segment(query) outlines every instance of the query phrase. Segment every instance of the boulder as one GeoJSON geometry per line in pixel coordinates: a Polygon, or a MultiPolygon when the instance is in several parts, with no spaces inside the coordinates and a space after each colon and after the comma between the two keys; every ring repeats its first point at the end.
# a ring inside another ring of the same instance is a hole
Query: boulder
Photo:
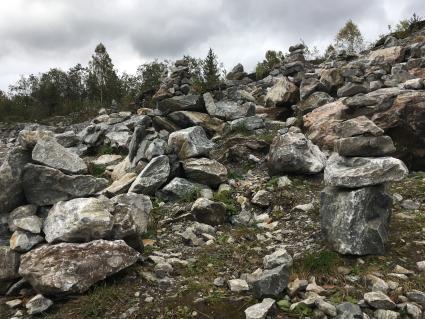
{"type": "Polygon", "coordinates": [[[234,120],[229,123],[229,130],[231,131],[244,130],[252,131],[263,128],[265,127],[265,123],[264,119],[258,116],[249,116],[251,117],[247,117],[239,119],[234,120]]]}
{"type": "Polygon", "coordinates": [[[239,63],[235,66],[234,66],[232,70],[228,73],[227,72],[226,79],[229,80],[234,80],[239,81],[246,77],[246,73],[244,72],[244,68],[242,64],[239,63]]]}
{"type": "Polygon", "coordinates": [[[210,159],[206,158],[193,158],[182,161],[184,173],[189,180],[215,188],[216,188],[221,184],[226,182],[228,173],[226,167],[222,164],[215,160],[210,159]]]}
{"type": "Polygon", "coordinates": [[[107,154],[99,156],[96,160],[91,161],[91,164],[96,166],[105,167],[119,164],[122,160],[122,156],[121,155],[111,154],[107,154]]]}
{"type": "Polygon", "coordinates": [[[0,214],[6,214],[24,203],[25,199],[21,178],[24,170],[24,166],[30,161],[30,153],[20,148],[16,148],[11,150],[3,163],[0,167],[0,214]]]}
{"type": "Polygon", "coordinates": [[[102,178],[98,178],[88,175],[74,175],[72,176],[66,175],[60,171],[52,168],[31,164],[26,164],[23,176],[23,186],[26,198],[29,203],[41,206],[52,205],[60,201],[65,201],[75,198],[93,195],[105,188],[108,184],[108,180],[102,178]]]}
{"type": "Polygon", "coordinates": [[[13,232],[18,228],[14,225],[14,221],[19,219],[28,217],[35,216],[37,211],[37,206],[35,205],[25,205],[19,207],[15,209],[9,214],[7,224],[8,222],[9,230],[13,232]]]}
{"type": "Polygon", "coordinates": [[[364,299],[367,304],[376,309],[381,309],[388,310],[395,309],[396,305],[388,296],[381,292],[369,292],[364,294],[364,299]]]}
{"type": "Polygon", "coordinates": [[[162,114],[166,115],[173,112],[178,111],[193,111],[202,112],[204,109],[200,95],[184,95],[180,96],[177,96],[169,98],[163,100],[158,103],[158,109],[162,114]]]}
{"type": "Polygon", "coordinates": [[[332,102],[334,101],[334,98],[329,95],[328,93],[324,92],[314,92],[306,98],[297,104],[297,109],[300,113],[304,115],[319,107],[332,102]]]}
{"type": "Polygon", "coordinates": [[[360,93],[368,93],[368,89],[363,85],[349,82],[350,83],[347,83],[342,87],[338,89],[337,96],[340,97],[346,97],[353,96],[360,93]]]}
{"type": "Polygon", "coordinates": [[[313,174],[321,172],[324,168],[326,163],[326,156],[321,152],[319,148],[315,145],[301,133],[288,133],[281,135],[279,134],[273,139],[267,159],[267,165],[270,174],[275,175],[290,173],[301,174],[313,174]]]}
{"type": "Polygon", "coordinates": [[[203,97],[205,102],[205,106],[208,114],[219,119],[228,121],[255,115],[255,106],[252,102],[248,102],[241,105],[235,102],[231,101],[223,101],[215,102],[211,94],[206,92],[203,97]]]}
{"type": "Polygon", "coordinates": [[[112,210],[111,202],[107,199],[85,198],[78,198],[72,200],[59,202],[54,205],[49,212],[47,217],[44,222],[43,231],[46,237],[47,243],[64,242],[87,242],[92,240],[106,238],[109,234],[113,226],[114,220],[111,214],[112,210]]]}
{"type": "Polygon", "coordinates": [[[141,235],[146,233],[149,219],[149,215],[153,207],[149,197],[141,194],[128,193],[119,195],[111,199],[111,202],[114,206],[113,212],[114,220],[112,231],[112,237],[115,239],[124,239],[133,235],[141,235]]]}
{"type": "Polygon", "coordinates": [[[289,279],[290,273],[290,269],[284,265],[282,265],[275,268],[271,269],[264,270],[260,275],[253,280],[252,285],[252,289],[254,296],[258,299],[266,297],[277,298],[287,287],[289,279]]]}
{"type": "Polygon", "coordinates": [[[32,298],[27,302],[25,306],[29,315],[36,315],[44,312],[48,309],[53,305],[53,301],[47,298],[40,294],[38,294],[32,298]]]}
{"type": "Polygon", "coordinates": [[[210,152],[214,147],[214,143],[210,141],[207,137],[203,128],[199,126],[196,126],[174,132],[169,135],[168,144],[178,155],[180,159],[185,159],[193,157],[208,156],[210,152]]]}
{"type": "Polygon", "coordinates": [[[275,303],[275,300],[274,300],[270,298],[266,298],[260,303],[258,303],[253,305],[249,307],[244,311],[245,313],[246,319],[266,319],[268,313],[272,310],[275,303]]]}
{"type": "Polygon", "coordinates": [[[283,248],[277,250],[271,254],[267,255],[263,258],[263,264],[265,269],[272,269],[283,265],[288,269],[292,268],[293,260],[290,254],[283,248]]]}
{"type": "Polygon", "coordinates": [[[0,294],[4,294],[15,279],[19,278],[18,269],[20,261],[20,255],[16,252],[12,250],[9,246],[0,246],[0,294]]]}
{"type": "Polygon", "coordinates": [[[161,186],[165,184],[169,177],[171,168],[168,156],[164,155],[153,158],[137,177],[131,186],[128,192],[136,193],[140,193],[148,195],[153,195],[161,186]]]}
{"type": "Polygon", "coordinates": [[[161,195],[167,198],[172,200],[179,199],[187,197],[194,197],[198,195],[202,189],[208,188],[207,186],[196,183],[191,182],[183,178],[176,177],[161,190],[161,195]]]}
{"type": "Polygon", "coordinates": [[[267,94],[265,98],[267,106],[272,107],[286,106],[290,106],[297,103],[299,99],[299,90],[297,86],[285,77],[283,77],[277,81],[277,82],[270,90],[267,94]]]}
{"type": "Polygon", "coordinates": [[[136,180],[137,174],[133,173],[127,173],[119,179],[113,182],[110,186],[103,190],[102,190],[101,194],[103,194],[108,197],[116,196],[117,195],[127,193],[129,189],[135,180],[136,180]]]}
{"type": "Polygon", "coordinates": [[[19,230],[16,230],[12,235],[10,239],[10,248],[18,252],[24,252],[28,251],[34,247],[36,245],[44,241],[44,239],[42,236],[28,232],[19,230]]]}
{"type": "Polygon", "coordinates": [[[60,295],[82,293],[86,291],[94,284],[119,271],[132,265],[138,260],[139,254],[127,245],[122,240],[114,241],[97,240],[91,242],[82,244],[70,243],[62,243],[55,245],[46,245],[28,252],[21,257],[21,264],[19,268],[19,273],[24,279],[30,283],[33,288],[42,294],[60,296],[60,295]]]}
{"type": "Polygon", "coordinates": [[[175,111],[167,116],[178,126],[182,128],[186,128],[194,126],[201,126],[207,132],[212,135],[217,133],[221,133],[224,127],[224,122],[218,118],[212,117],[208,114],[203,113],[199,112],[185,111],[175,111]]]}
{"type": "Polygon", "coordinates": [[[18,135],[18,142],[21,147],[25,150],[32,150],[36,144],[40,139],[47,138],[53,138],[54,136],[53,132],[46,130],[40,129],[40,128],[36,130],[29,130],[25,129],[20,131],[18,135]]]}
{"type": "Polygon", "coordinates": [[[33,161],[41,165],[47,166],[52,168],[57,169],[67,174],[82,174],[87,172],[87,166],[85,163],[77,154],[73,153],[61,145],[53,138],[39,139],[32,152],[32,157],[33,161]]]}
{"type": "Polygon", "coordinates": [[[18,229],[30,232],[35,234],[39,234],[41,232],[42,222],[43,224],[42,219],[37,216],[33,215],[28,215],[30,216],[23,216],[18,218],[14,218],[12,222],[11,229],[18,229]]]}
{"type": "Polygon", "coordinates": [[[389,157],[376,158],[368,157],[342,157],[335,153],[328,159],[324,173],[324,180],[326,185],[331,186],[353,188],[375,185],[383,183],[401,180],[408,175],[408,170],[402,161],[395,158],[389,157]]]}
{"type": "Polygon", "coordinates": [[[88,126],[79,133],[78,134],[79,139],[84,143],[92,147],[101,145],[104,139],[106,132],[108,128],[108,125],[104,123],[99,123],[101,124],[93,124],[88,126]]]}
{"type": "Polygon", "coordinates": [[[302,80],[300,87],[300,97],[301,101],[305,100],[311,95],[315,92],[322,91],[327,91],[328,89],[324,84],[317,79],[313,77],[309,78],[306,78],[302,80]]]}
{"type": "Polygon", "coordinates": [[[386,48],[375,50],[370,52],[368,56],[368,60],[374,61],[378,61],[381,63],[386,62],[392,64],[402,62],[404,58],[405,54],[405,50],[403,47],[399,46],[395,46],[393,47],[386,48]]]}
{"type": "Polygon", "coordinates": [[[376,125],[373,121],[369,120],[366,116],[360,116],[355,118],[341,122],[335,127],[335,131],[338,136],[343,138],[361,135],[380,136],[384,134],[384,131],[376,125]]]}
{"type": "Polygon", "coordinates": [[[228,218],[226,207],[223,203],[219,202],[215,202],[205,198],[198,198],[193,204],[191,209],[191,213],[195,218],[198,222],[214,226],[221,225],[227,222],[228,218]]]}
{"type": "Polygon", "coordinates": [[[348,156],[352,157],[357,156],[368,156],[372,157],[377,156],[383,156],[391,154],[395,152],[396,150],[391,137],[387,136],[371,136],[356,136],[354,137],[342,138],[336,141],[335,146],[335,151],[339,153],[342,156],[348,156]]]}
{"type": "Polygon", "coordinates": [[[67,148],[76,146],[80,141],[78,137],[75,133],[74,131],[67,131],[59,134],[55,134],[54,136],[57,142],[64,147],[66,147],[67,148]]]}
{"type": "Polygon", "coordinates": [[[321,192],[320,202],[321,229],[327,240],[336,251],[342,254],[359,255],[384,254],[388,238],[389,226],[392,202],[392,197],[386,192],[385,186],[381,185],[350,190],[331,187],[327,187],[321,192]]]}

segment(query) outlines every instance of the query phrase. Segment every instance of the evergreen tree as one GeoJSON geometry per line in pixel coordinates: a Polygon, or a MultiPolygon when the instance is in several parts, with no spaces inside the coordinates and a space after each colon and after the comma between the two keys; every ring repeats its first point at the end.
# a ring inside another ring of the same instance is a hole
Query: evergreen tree
{"type": "Polygon", "coordinates": [[[220,70],[218,62],[217,57],[213,50],[210,48],[207,55],[202,64],[202,72],[204,87],[204,91],[210,91],[214,89],[219,85],[220,81],[220,70]]]}

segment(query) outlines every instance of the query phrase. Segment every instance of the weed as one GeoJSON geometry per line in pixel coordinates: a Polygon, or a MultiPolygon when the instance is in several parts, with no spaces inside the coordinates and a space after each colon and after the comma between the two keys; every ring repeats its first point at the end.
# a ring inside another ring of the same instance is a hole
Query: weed
{"type": "Polygon", "coordinates": [[[265,184],[269,187],[271,187],[276,188],[278,185],[279,176],[274,176],[265,184]]]}
{"type": "Polygon", "coordinates": [[[113,154],[113,148],[108,144],[104,144],[100,146],[97,151],[97,155],[104,155],[113,154]]]}
{"type": "Polygon", "coordinates": [[[233,215],[239,214],[240,208],[237,202],[233,197],[233,193],[232,191],[224,190],[225,191],[218,192],[214,194],[214,201],[221,202],[226,206],[226,211],[227,209],[228,214],[233,215]]]}
{"type": "Polygon", "coordinates": [[[239,180],[243,179],[243,176],[237,172],[232,170],[229,170],[228,174],[228,178],[230,179],[239,180]]]}
{"type": "Polygon", "coordinates": [[[336,272],[336,268],[341,261],[339,255],[335,252],[325,250],[323,251],[308,254],[298,261],[296,270],[301,270],[309,274],[328,275],[332,274],[336,272]]]}
{"type": "Polygon", "coordinates": [[[106,167],[102,165],[95,165],[91,163],[90,163],[88,167],[89,174],[96,177],[103,177],[106,169],[106,167]]]}
{"type": "Polygon", "coordinates": [[[197,188],[190,191],[186,192],[183,196],[179,198],[179,202],[182,203],[189,203],[193,202],[200,197],[200,192],[202,191],[198,188],[197,188]]]}
{"type": "Polygon", "coordinates": [[[252,133],[247,127],[244,122],[239,124],[232,127],[230,133],[237,134],[246,135],[250,135],[252,133]]]}

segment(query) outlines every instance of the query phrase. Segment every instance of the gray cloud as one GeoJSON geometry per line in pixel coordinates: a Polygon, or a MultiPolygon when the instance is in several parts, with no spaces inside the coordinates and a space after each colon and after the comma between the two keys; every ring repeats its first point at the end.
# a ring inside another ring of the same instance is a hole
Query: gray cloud
{"type": "Polygon", "coordinates": [[[2,0],[0,6],[0,89],[5,89],[22,74],[37,73],[53,67],[67,68],[80,62],[84,64],[88,61],[96,44],[101,41],[105,44],[116,66],[123,71],[134,72],[139,64],[152,59],[175,59],[185,54],[204,56],[209,47],[213,47],[228,69],[240,61],[249,69],[253,69],[257,61],[262,59],[266,49],[284,50],[302,38],[310,45],[316,45],[323,50],[332,40],[337,30],[350,18],[355,21],[368,41],[374,40],[378,34],[386,32],[388,24],[395,24],[402,18],[409,17],[414,12],[425,16],[425,2],[421,0],[320,0],[214,0],[114,0],[2,0]]]}

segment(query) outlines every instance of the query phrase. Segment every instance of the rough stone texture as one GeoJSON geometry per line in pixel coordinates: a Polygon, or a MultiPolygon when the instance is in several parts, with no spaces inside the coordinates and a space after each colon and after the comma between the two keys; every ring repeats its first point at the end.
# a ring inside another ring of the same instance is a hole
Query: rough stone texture
{"type": "Polygon", "coordinates": [[[30,216],[22,217],[13,219],[13,223],[12,228],[18,229],[30,232],[36,234],[40,233],[42,225],[42,221],[38,216],[32,215],[30,216]]]}
{"type": "Polygon", "coordinates": [[[191,213],[195,218],[199,222],[210,225],[214,226],[223,224],[227,222],[229,217],[227,213],[226,208],[224,204],[220,202],[215,202],[205,198],[198,198],[193,204],[191,209],[191,213]]]}
{"type": "Polygon", "coordinates": [[[277,298],[287,287],[290,273],[289,269],[283,265],[272,269],[268,269],[262,272],[261,275],[252,282],[252,288],[254,296],[259,299],[265,297],[277,298]]]}
{"type": "Polygon", "coordinates": [[[10,239],[10,248],[18,252],[24,252],[28,251],[34,247],[36,245],[44,241],[44,239],[42,236],[28,232],[17,230],[12,235],[10,239]]]}
{"type": "Polygon", "coordinates": [[[338,136],[342,138],[351,137],[361,135],[380,136],[384,134],[384,131],[376,125],[373,121],[369,120],[366,116],[361,116],[342,122],[335,127],[335,131],[338,136]]]}
{"type": "Polygon", "coordinates": [[[30,154],[21,148],[12,149],[0,168],[0,214],[6,214],[24,203],[24,194],[21,179],[25,165],[30,161],[30,154]]]}
{"type": "Polygon", "coordinates": [[[149,215],[153,207],[149,197],[141,194],[128,193],[119,195],[111,199],[111,202],[114,206],[113,214],[114,216],[114,223],[112,231],[112,238],[119,239],[134,235],[142,235],[147,231],[149,215]]]}
{"type": "Polygon", "coordinates": [[[205,104],[208,114],[219,119],[229,121],[255,115],[255,104],[248,102],[241,105],[233,101],[222,101],[214,102],[214,101],[210,93],[205,93],[204,96],[205,104]]]}
{"type": "Polygon", "coordinates": [[[310,174],[319,173],[324,169],[326,162],[326,157],[320,150],[320,149],[309,140],[301,133],[287,133],[282,135],[278,135],[273,139],[267,159],[267,164],[270,174],[275,175],[289,173],[310,174]]]}
{"type": "Polygon", "coordinates": [[[208,188],[207,186],[196,183],[191,182],[183,178],[176,177],[161,190],[161,195],[162,195],[169,199],[176,199],[180,198],[200,192],[203,188],[208,188]]]}
{"type": "Polygon", "coordinates": [[[355,304],[348,302],[344,302],[336,306],[337,313],[338,315],[338,319],[362,319],[363,317],[363,313],[360,307],[356,304],[355,304]]]}
{"type": "Polygon", "coordinates": [[[258,303],[249,307],[244,311],[245,313],[246,319],[265,319],[267,315],[275,304],[275,300],[274,300],[270,298],[266,298],[260,303],[258,303]]]}
{"type": "Polygon", "coordinates": [[[12,250],[9,246],[0,246],[0,294],[5,293],[7,289],[8,289],[10,285],[15,279],[19,278],[18,269],[20,261],[20,255],[12,250]]]}
{"type": "Polygon", "coordinates": [[[96,160],[91,161],[91,164],[98,166],[103,166],[105,167],[111,165],[116,165],[122,161],[122,157],[121,155],[111,154],[107,154],[99,156],[96,160]]]}
{"type": "Polygon", "coordinates": [[[265,123],[264,119],[258,116],[249,116],[251,117],[240,118],[242,119],[233,120],[229,125],[229,130],[232,131],[236,131],[239,129],[247,130],[249,131],[253,131],[259,129],[264,128],[265,124],[265,123]]]}
{"type": "Polygon", "coordinates": [[[34,315],[39,314],[45,311],[50,308],[53,304],[53,303],[54,302],[40,294],[38,294],[32,298],[27,302],[25,306],[29,315],[34,315]]]}
{"type": "Polygon", "coordinates": [[[300,102],[297,104],[297,108],[303,115],[306,114],[319,107],[332,102],[334,101],[334,98],[329,95],[328,93],[322,92],[314,92],[304,100],[300,102]]]}
{"type": "Polygon", "coordinates": [[[215,160],[204,158],[197,159],[189,159],[182,161],[184,173],[185,173],[186,177],[192,181],[210,186],[216,188],[221,184],[226,182],[228,173],[226,167],[222,164],[215,160]]]}
{"type": "Polygon", "coordinates": [[[266,105],[272,107],[289,105],[298,103],[299,97],[299,89],[295,84],[288,80],[285,76],[284,78],[279,79],[277,83],[273,86],[267,94],[265,98],[266,102],[266,105]]]}
{"type": "Polygon", "coordinates": [[[67,131],[59,134],[55,134],[54,136],[58,143],[67,148],[76,146],[78,144],[79,140],[79,139],[75,133],[74,131],[67,131]]]}
{"type": "Polygon", "coordinates": [[[339,153],[340,155],[353,157],[354,156],[368,156],[372,157],[377,156],[382,156],[389,155],[395,152],[396,150],[391,137],[387,136],[379,136],[375,137],[363,136],[356,136],[354,137],[343,138],[336,141],[335,146],[335,151],[339,153]]]}
{"type": "Polygon", "coordinates": [[[35,146],[32,152],[32,158],[34,162],[60,170],[65,173],[70,174],[82,174],[87,172],[87,167],[84,161],[76,154],[71,152],[67,149],[61,145],[53,138],[45,138],[39,140],[35,146]]]}
{"type": "Polygon", "coordinates": [[[25,150],[32,150],[36,144],[40,139],[45,138],[54,137],[54,136],[53,132],[41,129],[33,130],[24,129],[19,132],[18,137],[18,142],[21,147],[25,150]]]}
{"type": "Polygon", "coordinates": [[[384,186],[373,186],[351,190],[326,187],[321,194],[320,217],[321,215],[321,228],[323,233],[328,241],[337,252],[344,254],[360,255],[379,254],[384,254],[388,237],[390,219],[392,202],[392,197],[386,193],[384,186]]]}
{"type": "Polygon", "coordinates": [[[396,308],[396,305],[388,296],[381,292],[369,292],[364,295],[364,299],[366,303],[373,307],[373,308],[378,309],[390,310],[396,308]]]}
{"type": "Polygon", "coordinates": [[[390,157],[373,158],[369,157],[342,157],[335,153],[328,159],[324,174],[324,180],[326,185],[331,186],[355,188],[379,184],[394,181],[399,181],[406,177],[409,172],[403,162],[397,159],[390,157]]]}
{"type": "Polygon", "coordinates": [[[128,192],[136,193],[140,193],[148,195],[152,195],[166,182],[169,177],[171,168],[168,156],[164,155],[152,159],[146,167],[142,171],[137,177],[131,186],[128,192]]]}
{"type": "Polygon", "coordinates": [[[19,219],[28,217],[35,216],[37,211],[37,206],[35,205],[26,205],[18,207],[11,212],[10,213],[8,217],[8,221],[9,230],[13,232],[18,228],[14,225],[14,221],[19,219]]]}
{"type": "Polygon", "coordinates": [[[349,82],[339,89],[337,93],[338,97],[347,97],[355,95],[361,93],[367,93],[368,91],[368,89],[363,85],[353,83],[349,82]]]}
{"type": "Polygon", "coordinates": [[[193,157],[208,156],[214,145],[207,137],[203,128],[199,126],[189,128],[174,132],[169,135],[168,143],[172,148],[178,155],[180,159],[185,159],[193,157]]]}
{"type": "Polygon", "coordinates": [[[263,259],[263,264],[265,269],[272,269],[279,266],[284,266],[288,269],[292,268],[293,261],[291,255],[283,248],[281,248],[269,255],[266,255],[263,259]]]}
{"type": "Polygon", "coordinates": [[[378,60],[382,62],[387,62],[392,64],[400,62],[402,62],[403,59],[405,54],[405,50],[403,47],[399,46],[396,46],[392,47],[375,50],[370,52],[368,59],[372,61],[374,60],[378,60]]]}
{"type": "Polygon", "coordinates": [[[224,127],[224,122],[217,118],[213,117],[208,114],[199,112],[185,111],[179,111],[169,114],[168,117],[177,125],[182,128],[186,128],[194,126],[200,126],[204,128],[204,130],[210,134],[221,133],[224,127]]]}
{"type": "Polygon", "coordinates": [[[137,174],[133,173],[127,173],[119,179],[115,181],[108,187],[101,192],[103,194],[108,197],[116,196],[117,195],[127,193],[128,190],[135,180],[137,176],[137,174]]]}
{"type": "Polygon", "coordinates": [[[63,241],[66,242],[86,242],[92,240],[105,238],[109,233],[113,226],[113,217],[110,212],[113,210],[111,204],[108,199],[85,198],[78,198],[69,201],[59,202],[52,207],[44,223],[43,231],[46,237],[46,241],[50,243],[63,241]]]}
{"type": "Polygon", "coordinates": [[[178,96],[166,99],[160,101],[158,105],[158,109],[161,113],[165,115],[177,111],[195,111],[202,112],[204,108],[202,104],[201,96],[197,95],[186,95],[184,96],[178,96]]]}
{"type": "Polygon", "coordinates": [[[33,250],[25,254],[21,258],[21,264],[19,268],[19,274],[33,286],[38,292],[48,295],[57,295],[82,293],[88,290],[92,285],[121,270],[132,265],[137,261],[139,254],[120,240],[114,241],[97,240],[89,243],[79,244],[63,243],[51,246],[47,245],[33,250]]]}
{"type": "Polygon", "coordinates": [[[60,201],[69,200],[75,198],[93,195],[105,188],[108,184],[108,180],[102,178],[98,178],[88,175],[74,175],[72,176],[66,175],[60,171],[52,168],[30,164],[26,164],[23,176],[23,186],[26,197],[29,203],[41,206],[52,205],[60,201]]]}

